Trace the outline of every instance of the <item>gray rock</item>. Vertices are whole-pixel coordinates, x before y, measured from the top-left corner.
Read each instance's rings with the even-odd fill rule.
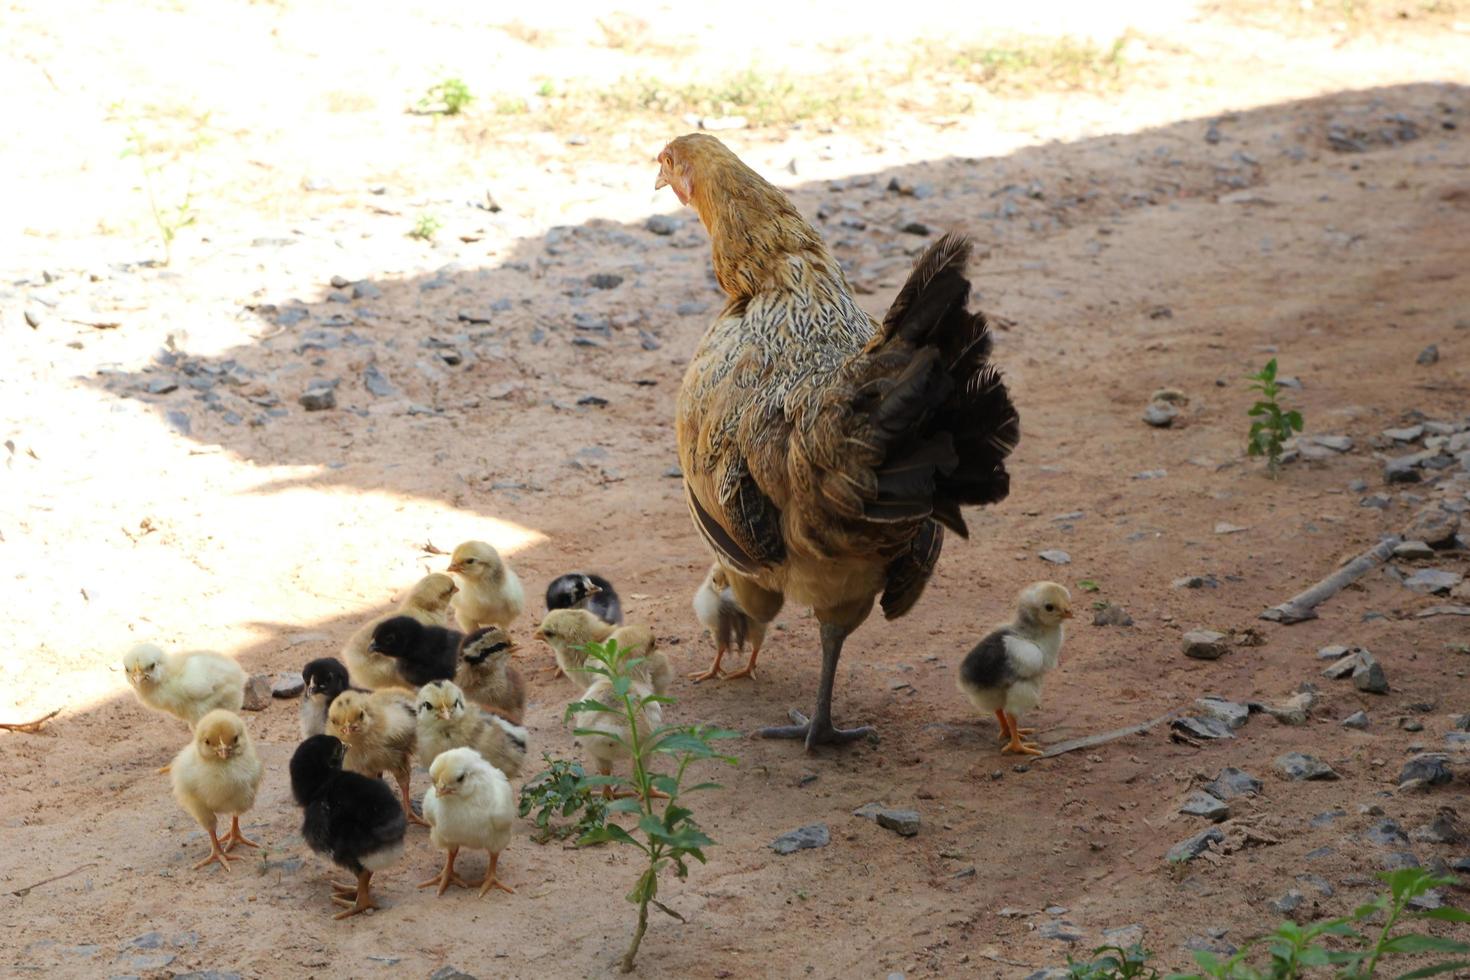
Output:
[[[380,288],[370,282],[364,281],[360,281],[352,284],[352,297],[355,299],[367,299],[369,300],[381,298],[383,294]]]
[[[369,393],[376,397],[388,397],[394,395],[396,390],[382,373],[376,363],[371,363],[363,370],[363,382]]]
[[[615,288],[623,283],[624,277],[620,275],[608,273],[594,273],[587,277],[588,284],[594,288],[602,290],[607,290]]]
[[[1416,828],[1412,833],[1411,837],[1414,841],[1443,844],[1456,844],[1464,838],[1458,823],[1457,813],[1454,809],[1442,806],[1430,823]]]
[[[336,408],[335,383],[313,382],[299,398],[299,403],[309,412],[327,410]]]
[[[1232,729],[1237,729],[1243,726],[1249,719],[1250,710],[1247,706],[1216,697],[1209,696],[1196,699],[1196,705],[1203,709],[1206,715],[1227,724]]]
[[[1063,565],[1071,563],[1071,557],[1066,551],[1058,549],[1049,549],[1039,553],[1038,557],[1051,564]]]
[[[1318,649],[1316,655],[1317,659],[1328,660],[1338,660],[1350,652],[1350,648],[1343,645],[1329,645]]]
[[[1398,442],[1415,442],[1424,435],[1425,429],[1421,423],[1409,426],[1383,430],[1382,435],[1386,438]]]
[[[1150,426],[1161,428],[1167,428],[1171,427],[1180,414],[1176,407],[1166,402],[1156,401],[1149,404],[1142,415],[1142,419]]]
[[[788,855],[800,850],[825,847],[830,843],[830,835],[828,827],[824,824],[819,823],[806,826],[780,836],[771,843],[771,848],[781,855]]]
[[[176,955],[171,953],[139,953],[141,954],[122,955],[115,961],[115,965],[131,970],[142,972],[162,970],[168,966],[176,959]]]
[[[1220,957],[1231,957],[1238,952],[1237,947],[1223,940],[1223,932],[1221,936],[1192,936],[1184,942],[1184,950],[1192,952],[1208,952]]]
[[[1437,345],[1431,344],[1422,350],[1416,358],[1416,364],[1423,366],[1431,366],[1439,362],[1440,354]]]
[[[919,812],[912,810],[895,809],[879,811],[876,815],[876,821],[878,825],[893,831],[901,836],[910,837],[918,834],[921,822]]]
[[[1296,875],[1296,880],[1311,887],[1324,897],[1332,897],[1335,893],[1334,887],[1324,878],[1318,875],[1310,873]]]
[[[1229,805],[1206,792],[1195,790],[1180,808],[1179,812],[1187,815],[1200,816],[1217,823],[1229,818],[1230,814]]]
[[[1444,549],[1453,547],[1455,537],[1460,529],[1462,521],[1459,514],[1438,505],[1432,505],[1419,511],[1403,533],[1406,543],[1420,542],[1432,549]]]
[[[1219,584],[1218,580],[1212,575],[1189,575],[1174,580],[1171,584],[1173,588],[1201,589],[1206,588],[1217,588]]]
[[[1139,480],[1149,480],[1162,479],[1167,476],[1167,470],[1163,469],[1152,469],[1143,471],[1133,474],[1132,479]]]
[[[1316,828],[1330,826],[1337,820],[1347,816],[1346,811],[1341,809],[1335,809],[1314,815],[1309,822],[1311,827]]]
[[[165,415],[165,419],[169,427],[182,436],[191,436],[192,427],[189,415],[181,410],[169,410]]]
[[[1391,484],[1396,483],[1417,483],[1422,481],[1422,474],[1418,468],[1422,461],[1417,453],[1411,455],[1392,458],[1386,462],[1384,468],[1385,481]]]
[[[1351,451],[1355,444],[1349,436],[1332,434],[1334,435],[1312,435],[1302,437],[1302,441],[1339,453],[1345,453]]]
[[[226,972],[214,970],[206,970],[173,974],[173,980],[241,980],[241,974],[232,972]]]
[[[1296,781],[1336,780],[1341,777],[1328,765],[1315,757],[1301,753],[1294,752],[1282,755],[1275,760],[1275,767],[1289,779]]]
[[[651,233],[660,236],[670,236],[676,233],[682,226],[683,222],[671,215],[652,215],[644,222],[644,228]]]
[[[1462,581],[1463,577],[1460,573],[1439,569],[1425,568],[1416,571],[1405,579],[1402,584],[1409,589],[1424,594],[1445,595]]]
[[[1330,679],[1338,680],[1351,676],[1356,669],[1366,663],[1375,662],[1371,658],[1371,654],[1363,648],[1354,647],[1332,664],[1322,670],[1322,675]]]
[[[1409,732],[1421,732],[1424,728],[1422,722],[1414,718],[1400,718],[1398,721],[1398,727],[1402,730]]]
[[[1126,949],[1137,944],[1141,944],[1144,936],[1144,930],[1142,924],[1131,924],[1127,925],[1109,928],[1102,931],[1102,940],[1108,945],[1114,945]]]
[[[1401,826],[1391,818],[1384,818],[1363,831],[1363,838],[1376,845],[1383,846],[1393,846],[1408,843],[1408,838]]]
[[[150,394],[168,394],[178,389],[178,385],[173,379],[156,379],[149,382],[146,388],[146,392]]]
[[[900,225],[898,230],[903,233],[910,234],[923,237],[931,234],[931,230],[927,224],[919,221],[910,221]]]
[[[164,945],[164,939],[161,933],[156,931],[151,931],[131,939],[127,944],[129,948],[149,950],[158,949]]]
[[[1398,558],[1408,560],[1420,560],[1433,558],[1435,554],[1433,550],[1426,542],[1414,540],[1415,541],[1405,541],[1396,546],[1393,551],[1393,555]]]
[[[1407,783],[1413,780],[1421,780],[1428,786],[1444,785],[1453,779],[1453,774],[1448,765],[1446,756],[1439,753],[1422,753],[1408,760],[1400,771],[1399,780],[1401,788]]]
[[[272,693],[272,685],[269,677],[263,674],[257,674],[250,677],[245,686],[243,709],[250,711],[262,711],[270,704]]]
[[[1038,925],[1037,933],[1040,938],[1072,943],[1085,939],[1087,934],[1074,925],[1062,920],[1051,920]]]
[[[273,698],[286,699],[300,697],[304,690],[305,684],[300,672],[285,672],[277,674],[271,686],[271,694]]]
[[[1353,671],[1352,678],[1354,685],[1358,690],[1370,693],[1384,694],[1389,690],[1383,668],[1375,659],[1370,662],[1360,662]]]
[[[430,975],[428,980],[479,980],[476,976],[460,970],[451,965],[445,965]]]
[[[1367,714],[1360,709],[1342,720],[1340,724],[1344,727],[1357,730],[1366,730],[1369,726],[1369,719]]]
[[[852,815],[876,822],[878,814],[886,809],[885,805],[879,802],[875,801],[866,804],[852,811]]]
[[[1391,505],[1392,501],[1390,497],[1382,494],[1373,494],[1361,498],[1359,502],[1359,506],[1367,508],[1372,508],[1382,510],[1387,510]]]
[[[1166,858],[1170,863],[1188,862],[1206,851],[1212,843],[1217,844],[1222,843],[1224,839],[1224,834],[1219,828],[1211,827],[1179,842],[1168,851]]]
[[[1321,860],[1332,856],[1336,853],[1335,849],[1329,846],[1323,846],[1307,852],[1304,856],[1307,860]]]
[[[1458,732],[1470,732],[1470,712],[1452,717],[1451,724],[1453,729]]]
[[[1264,786],[1260,780],[1237,768],[1228,767],[1223,769],[1215,779],[1203,787],[1205,791],[1222,800],[1230,800],[1240,796],[1259,794]]]
[[[1421,863],[1415,854],[1409,851],[1393,851],[1382,856],[1380,860],[1381,867],[1386,871],[1392,871],[1407,868],[1416,868],[1421,867]]]
[[[1305,895],[1297,889],[1291,889],[1270,903],[1273,910],[1279,914],[1289,915],[1300,909],[1306,901]]]
[[[1294,726],[1304,724],[1308,721],[1311,709],[1317,701],[1316,695],[1310,691],[1302,691],[1278,705],[1261,702],[1251,702],[1250,709],[1267,714],[1282,724]]]
[[[1229,725],[1213,717],[1186,716],[1172,720],[1171,728],[1184,733],[1192,737],[1206,740],[1231,739],[1235,737]]]
[[[1027,975],[1023,980],[1069,980],[1073,975],[1072,970],[1065,968],[1054,967],[1039,970]]]
[[[1229,649],[1226,634],[1209,630],[1194,630],[1184,634],[1182,638],[1182,648],[1185,656],[1195,659],[1206,660],[1215,660],[1225,655]]]
[[[1134,621],[1124,608],[1112,603],[1108,603],[1094,612],[1093,622],[1094,626],[1134,626]]]

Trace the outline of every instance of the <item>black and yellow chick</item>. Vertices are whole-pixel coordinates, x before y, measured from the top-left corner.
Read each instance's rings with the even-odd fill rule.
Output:
[[[443,627],[426,625],[408,616],[396,616],[379,624],[373,631],[370,650],[392,658],[402,679],[415,688],[437,680],[450,680],[454,678],[458,664],[458,651],[465,634]]]
[[[370,884],[373,873],[384,869],[400,859],[407,826],[403,811],[389,788],[380,780],[341,769],[346,747],[332,735],[315,735],[300,744],[289,762],[293,797],[304,812],[302,834],[309,847],[357,876],[356,885],[333,884],[333,902],[346,907],[333,918],[342,919],[379,906],[371,896]]]
[[[548,611],[559,609],[585,609],[609,624],[622,625],[623,619],[620,599],[609,580],[592,573],[574,572],[562,575],[552,581],[546,590],[546,604]]]
[[[332,701],[340,694],[352,688],[347,668],[337,658],[327,657],[308,662],[302,670],[302,676],[305,683],[300,710],[300,722],[301,736],[305,739],[325,732],[328,712]]]

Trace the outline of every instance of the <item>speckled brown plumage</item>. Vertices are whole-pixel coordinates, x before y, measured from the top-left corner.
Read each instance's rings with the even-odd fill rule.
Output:
[[[786,198],[714,138],[699,133],[674,140],[660,156],[661,179],[697,210],[711,238],[715,273],[729,300],[695,351],[678,398],[677,425],[680,457],[693,521],[732,576],[732,586],[746,611],[764,620],[788,597],[813,607],[819,620],[840,639],[862,622],[880,593],[889,619],[913,607],[938,559],[945,527],[966,536],[961,506],[999,502],[1010,490],[1004,461],[1019,437],[1017,416],[998,374],[988,362],[991,342],[985,317],[965,310],[970,288],[963,271],[971,245],[962,235],[945,235],[923,255],[881,325],[860,309],[834,256]]]

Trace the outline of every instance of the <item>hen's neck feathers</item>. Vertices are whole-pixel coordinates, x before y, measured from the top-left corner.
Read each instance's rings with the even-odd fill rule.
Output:
[[[803,272],[793,268],[793,258],[846,290],[846,283],[839,266],[818,234],[801,216],[785,195],[730,153],[702,153],[693,161],[690,204],[696,209],[711,238],[714,267],[720,286],[734,300],[747,299],[763,291],[793,286]]]

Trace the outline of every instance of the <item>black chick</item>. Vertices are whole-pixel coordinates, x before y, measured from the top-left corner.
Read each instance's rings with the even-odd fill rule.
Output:
[[[302,835],[310,848],[357,875],[356,885],[332,883],[334,903],[347,907],[333,918],[343,919],[378,906],[369,889],[373,872],[386,868],[402,856],[407,822],[398,800],[383,781],[341,769],[345,746],[334,736],[322,734],[309,737],[298,746],[289,762],[293,797],[304,812]]]
[[[416,689],[437,680],[453,680],[457,668],[459,647],[465,637],[462,633],[442,627],[425,625],[409,616],[396,616],[382,622],[373,631],[370,649],[396,660],[398,672],[407,684]]]
[[[583,572],[563,574],[551,582],[546,591],[546,603],[548,611],[559,609],[583,609],[612,625],[622,625],[623,616],[619,597],[609,581],[595,574]]]
[[[308,662],[302,670],[302,677],[305,682],[300,713],[301,734],[303,739],[324,733],[328,709],[335,698],[344,691],[351,688],[348,672],[345,666],[337,658],[327,657]]]

